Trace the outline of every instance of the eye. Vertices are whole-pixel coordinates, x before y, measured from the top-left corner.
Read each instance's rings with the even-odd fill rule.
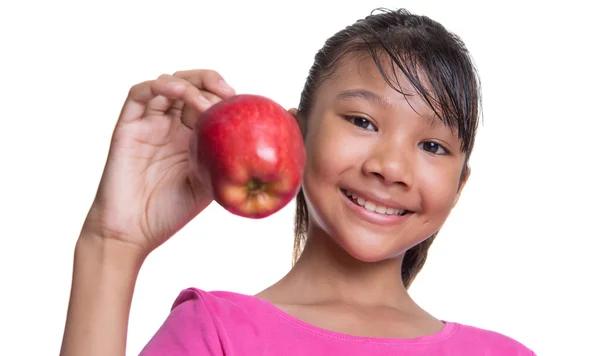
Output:
[[[425,151],[432,154],[439,155],[445,155],[449,154],[449,151],[444,147],[442,145],[432,141],[427,141],[419,144],[419,147]]]
[[[344,118],[352,124],[363,129],[371,131],[378,131],[374,124],[369,120],[365,118],[358,116],[345,116]]]

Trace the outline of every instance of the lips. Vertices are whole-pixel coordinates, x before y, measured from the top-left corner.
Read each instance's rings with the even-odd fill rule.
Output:
[[[356,193],[349,190],[341,189],[345,196],[355,204],[369,211],[377,213],[383,215],[390,215],[403,216],[412,212],[405,209],[400,209],[383,205],[380,203],[376,203],[368,200],[368,198],[365,198]]]

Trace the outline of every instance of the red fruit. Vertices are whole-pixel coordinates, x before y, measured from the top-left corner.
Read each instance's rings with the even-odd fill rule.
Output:
[[[293,115],[275,102],[262,96],[245,94],[232,97],[215,104],[201,115],[195,126],[190,145],[190,164],[207,191],[212,192],[215,201],[228,211],[237,215],[250,218],[264,218],[278,211],[290,202],[299,191],[306,160],[306,155],[301,131]]]

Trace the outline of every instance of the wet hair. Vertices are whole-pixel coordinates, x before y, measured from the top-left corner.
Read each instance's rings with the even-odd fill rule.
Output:
[[[367,17],[358,21],[333,35],[316,54],[300,98],[298,114],[303,120],[307,120],[316,99],[315,94],[320,85],[334,74],[343,59],[353,56],[371,56],[387,84],[404,95],[419,95],[433,111],[437,119],[441,120],[456,133],[461,141],[461,150],[465,155],[465,172],[468,167],[468,160],[472,152],[479,119],[481,98],[479,77],[470,55],[462,40],[439,23],[427,17],[413,14],[403,9],[398,10],[376,9]],[[401,275],[404,285],[408,288],[425,263],[428,251],[438,232],[408,250],[405,254],[402,265]],[[308,230],[308,213],[303,191],[301,189],[296,198],[295,233],[293,263],[297,262],[306,242]],[[399,86],[398,75],[406,77],[414,89],[408,91]]]

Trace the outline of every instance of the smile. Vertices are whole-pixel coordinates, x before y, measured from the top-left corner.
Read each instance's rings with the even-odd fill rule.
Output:
[[[403,216],[411,212],[404,209],[397,209],[389,207],[378,205],[363,198],[350,191],[342,189],[342,191],[346,197],[356,205],[362,207],[363,209],[383,215],[390,215]]]

